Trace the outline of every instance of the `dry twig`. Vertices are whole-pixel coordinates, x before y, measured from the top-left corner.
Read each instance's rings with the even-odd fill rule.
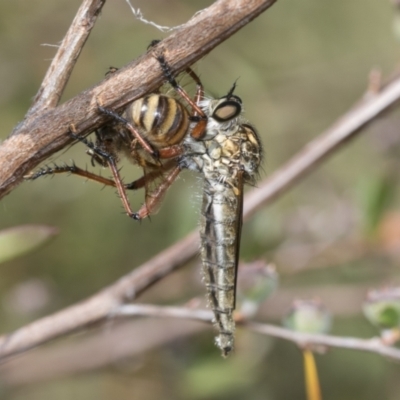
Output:
[[[368,339],[362,339],[350,337],[343,337],[320,334],[312,334],[293,331],[288,329],[273,325],[244,321],[238,323],[254,332],[283,339],[294,342],[300,347],[306,347],[310,345],[320,345],[330,347],[337,347],[376,353],[393,359],[400,360],[400,349],[385,345],[379,337]],[[179,307],[162,307],[150,305],[138,304],[134,305],[123,305],[116,311],[115,315],[124,317],[131,316],[145,316],[171,318],[179,318],[203,321],[212,323],[213,314],[210,310],[195,309]]]
[[[106,0],[84,0],[77,13],[49,68],[31,107],[27,114],[28,117],[33,114],[57,106],[63,92],[77,60],[84,45],[89,35]]]
[[[254,332],[283,339],[294,342],[300,347],[315,346],[317,345],[363,351],[375,353],[395,360],[400,360],[400,349],[385,345],[379,337],[368,339],[362,339],[351,337],[342,337],[329,335],[301,333],[293,331],[273,325],[252,322],[248,322],[244,324],[244,326]]]

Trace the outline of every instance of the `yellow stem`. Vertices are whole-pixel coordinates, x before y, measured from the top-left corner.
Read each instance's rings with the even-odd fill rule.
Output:
[[[322,399],[317,370],[315,361],[313,353],[309,350],[303,350],[304,363],[305,383],[307,396],[307,400],[320,400]]]

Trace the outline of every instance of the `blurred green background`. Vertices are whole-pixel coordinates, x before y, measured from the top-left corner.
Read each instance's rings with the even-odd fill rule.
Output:
[[[243,229],[242,259],[249,261],[259,258],[276,264],[281,286],[260,310],[257,320],[278,324],[294,298],[320,298],[333,315],[332,334],[367,338],[379,334],[361,314],[362,303],[369,288],[399,284],[400,246],[399,176],[399,113],[394,110],[376,122],[275,203],[259,212]],[[396,12],[389,0],[324,1],[320,0],[280,0],[269,10],[198,62],[196,68],[209,94],[223,95],[238,77],[237,94],[243,99],[247,118],[260,130],[266,153],[262,175],[264,179],[332,123],[367,91],[370,70],[377,69],[386,77],[398,67],[400,54],[396,31]],[[209,326],[182,321],[154,320],[116,321],[111,317],[105,325],[42,347],[0,367],[0,397],[8,400],[31,399],[272,399],[305,399],[301,354],[294,344],[238,330],[236,353],[224,361],[213,344],[214,331]],[[0,266],[0,329],[3,333],[86,298],[135,268],[197,227],[201,192],[197,177],[184,172],[165,200],[160,212],[150,220],[137,224],[127,218],[114,191],[75,177],[61,176],[24,183],[0,202],[0,229],[23,224],[45,224],[57,227],[61,233],[44,247]],[[55,52],[79,6],[80,1],[16,0],[0,2],[0,139],[4,139],[24,116]],[[108,1],[81,55],[63,97],[63,101],[102,80],[109,66],[122,66],[144,52],[151,39],[164,37],[159,31],[136,20],[123,0]],[[398,399],[400,366],[377,355],[334,349],[317,358],[324,400]],[[139,301],[157,304],[181,304],[203,294],[198,259],[150,289]],[[131,0],[146,16],[161,25],[175,26],[186,22],[195,12],[210,5],[211,1]],[[48,161],[61,162],[73,160],[80,166],[90,165],[84,146],[79,144]],[[136,178],[141,172],[126,164],[122,173],[127,180]],[[130,195],[135,210],[141,205],[143,194]]]

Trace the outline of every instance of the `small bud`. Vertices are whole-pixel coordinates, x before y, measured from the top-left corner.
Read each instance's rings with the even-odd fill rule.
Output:
[[[369,321],[380,329],[383,330],[392,329],[400,327],[400,287],[392,287],[390,288],[385,288],[378,290],[372,290],[367,294],[367,298],[363,305],[363,310],[364,314]]]
[[[295,331],[307,333],[327,333],[331,327],[331,315],[318,299],[312,299],[310,300],[296,300],[294,301],[291,309],[283,321],[284,326]]]

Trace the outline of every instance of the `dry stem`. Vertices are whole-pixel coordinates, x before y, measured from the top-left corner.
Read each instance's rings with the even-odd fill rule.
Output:
[[[43,111],[49,108],[54,108],[58,103],[82,49],[89,35],[106,0],[84,0],[78,11],[49,68],[31,107],[28,112],[27,116]]]
[[[335,347],[372,352],[394,359],[400,360],[400,349],[388,346],[382,342],[381,338],[362,339],[351,337],[344,337],[320,334],[303,333],[294,331],[274,325],[246,321],[238,322],[238,323],[254,332],[283,339],[294,342],[300,347],[304,348],[311,345],[319,345],[331,347]],[[131,316],[144,316],[189,319],[207,322],[212,322],[213,314],[211,310],[194,309],[179,307],[163,307],[141,304],[123,305],[116,311],[115,315],[124,317]]]

